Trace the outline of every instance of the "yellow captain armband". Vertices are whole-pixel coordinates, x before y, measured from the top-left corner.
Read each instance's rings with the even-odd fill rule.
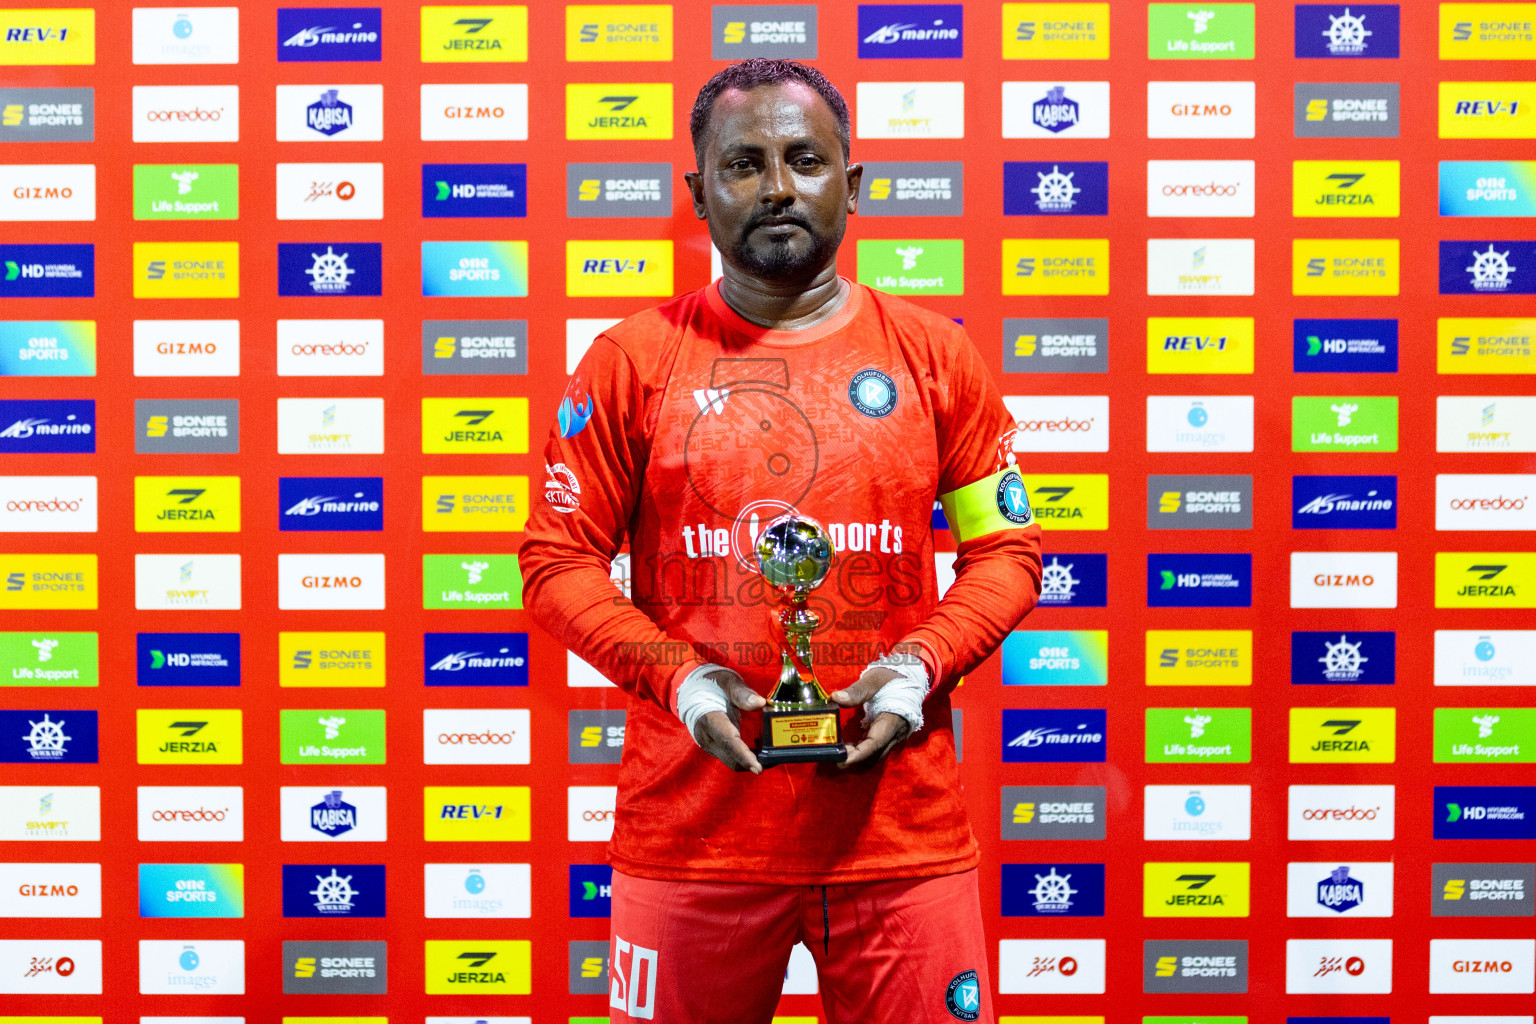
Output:
[[[1035,522],[1024,483],[1016,468],[1010,467],[941,496],[939,500],[957,544],[1003,530],[1027,527]]]

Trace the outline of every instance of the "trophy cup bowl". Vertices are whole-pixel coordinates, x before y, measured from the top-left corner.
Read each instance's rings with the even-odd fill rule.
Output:
[[[813,672],[810,636],[821,626],[820,615],[806,606],[810,592],[823,583],[828,575],[835,552],[826,530],[815,520],[791,511],[766,524],[756,542],[757,561],[763,578],[786,601],[777,618],[783,634],[780,677],[764,710],[763,734],[755,755],[765,767],[776,764],[844,760],[847,752],[841,741],[839,708],[831,702]]]

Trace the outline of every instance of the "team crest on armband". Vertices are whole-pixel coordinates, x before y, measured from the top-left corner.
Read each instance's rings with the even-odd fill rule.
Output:
[[[1018,526],[1026,526],[1032,522],[1033,516],[1025,486],[1017,472],[1010,471],[999,480],[996,491],[996,506],[999,513],[1010,522]]]
[[[854,407],[864,415],[875,418],[885,417],[894,410],[897,400],[896,384],[891,377],[879,369],[867,368],[855,374],[849,383],[849,396]]]
[[[976,970],[966,970],[957,975],[949,982],[945,997],[945,1005],[951,1015],[961,1021],[974,1022],[980,1018],[980,987]]]

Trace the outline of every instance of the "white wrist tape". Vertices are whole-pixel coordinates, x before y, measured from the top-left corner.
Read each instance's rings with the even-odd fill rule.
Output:
[[[717,711],[729,714],[730,706],[724,691],[717,683],[707,677],[708,673],[721,670],[723,666],[706,664],[698,667],[687,675],[676,693],[677,716],[684,726],[689,736],[697,745],[698,741],[694,730],[696,722],[709,712]]]
[[[920,730],[924,723],[922,704],[930,689],[930,682],[927,670],[922,660],[915,655],[891,653],[873,662],[867,668],[885,668],[900,674],[890,680],[864,705],[865,713],[864,724],[868,725],[881,713],[887,712],[899,715],[907,720],[913,732]]]

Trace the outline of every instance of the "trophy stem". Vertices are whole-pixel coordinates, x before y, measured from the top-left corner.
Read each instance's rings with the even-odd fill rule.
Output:
[[[819,615],[808,608],[805,594],[795,594],[791,599],[788,607],[782,610],[779,617],[785,642],[781,650],[781,671],[779,680],[769,699],[769,706],[776,709],[799,708],[830,705],[830,701],[826,692],[815,677],[810,637],[821,625]]]

